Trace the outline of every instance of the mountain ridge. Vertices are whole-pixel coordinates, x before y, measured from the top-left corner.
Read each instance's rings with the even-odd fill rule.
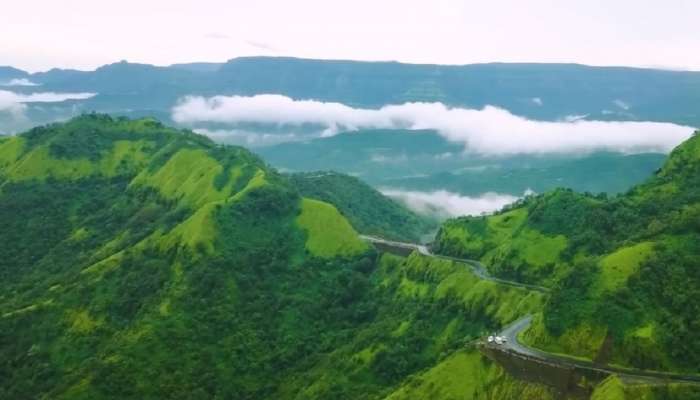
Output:
[[[463,346],[486,330],[540,309],[542,294],[481,280],[460,264],[413,255],[407,258],[378,254],[358,238],[354,229],[336,208],[324,202],[302,198],[285,177],[268,168],[256,156],[242,148],[216,145],[205,137],[163,126],[153,119],[132,120],[101,115],[86,115],[64,123],[36,128],[27,133],[0,141],[0,250],[0,398],[108,399],[207,398],[380,398],[414,389],[409,376],[439,366],[452,353],[448,366],[455,362],[476,374],[487,367],[489,379],[470,389],[470,396],[489,386],[532,387],[548,395],[549,389],[508,379],[502,369]]]
[[[103,107],[100,97],[122,93],[129,96],[129,102],[119,103],[122,108],[156,109],[166,115],[163,103],[172,106],[179,97],[193,94],[206,95],[249,95],[273,93],[299,99],[340,102],[352,106],[369,108],[414,101],[439,101],[451,106],[478,108],[493,105],[532,119],[555,120],[571,115],[587,115],[592,119],[653,120],[700,126],[700,119],[695,108],[700,100],[695,90],[700,86],[700,72],[608,67],[595,67],[565,64],[512,64],[506,63],[451,66],[319,60],[296,58],[249,57],[233,59],[217,68],[187,68],[119,62],[100,67],[93,71],[55,70],[27,75],[48,90],[58,91],[73,90],[99,92],[98,96],[85,103],[99,112]],[[152,76],[145,82],[118,71],[125,68],[137,76]],[[617,109],[616,99],[627,103],[631,110]],[[146,102],[143,95],[151,96],[151,100]]]
[[[694,286],[698,276],[692,266],[700,255],[698,246],[700,198],[700,134],[696,134],[675,149],[661,168],[645,182],[616,197],[584,195],[567,190],[557,190],[527,198],[490,217],[467,217],[449,221],[442,227],[435,244],[436,252],[480,259],[496,273],[514,279],[548,285],[555,290],[546,306],[524,338],[529,344],[553,352],[569,354],[593,360],[650,369],[698,372],[693,360],[700,338],[691,332],[696,324]],[[683,307],[679,307],[678,296],[684,299]]]

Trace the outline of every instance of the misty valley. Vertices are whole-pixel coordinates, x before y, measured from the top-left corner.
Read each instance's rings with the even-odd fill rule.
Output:
[[[446,34],[460,2],[395,7],[391,15],[423,10],[425,14],[374,26],[376,4],[357,18],[340,2],[353,26],[322,17],[324,6],[289,8],[281,2],[272,7],[287,16],[283,22],[255,4],[188,8],[181,2],[131,5],[112,10],[80,0],[75,25],[55,21],[57,38],[71,37],[83,24],[122,22],[122,38],[107,37],[99,28],[70,45],[87,47],[68,51],[58,38],[50,67],[19,68],[45,58],[24,28],[5,23],[14,66],[0,66],[0,399],[209,399],[668,400],[700,399],[700,72],[687,68],[592,66],[533,57],[534,62],[417,63],[303,58],[285,54],[317,54],[238,37],[264,21],[234,16],[265,12],[264,25],[276,25],[305,32],[298,49],[340,29],[355,36],[331,47],[348,49],[367,32],[415,29],[422,35]],[[77,63],[134,49],[140,60],[175,53],[168,63],[117,62],[81,69]],[[179,62],[227,46],[258,49],[223,62]],[[201,38],[176,36],[224,16],[242,32],[208,32]],[[45,3],[37,15],[36,31],[48,31],[46,15],[66,13]],[[470,29],[483,29],[478,37],[504,47],[494,29],[470,21]],[[409,43],[429,55],[442,49],[435,36],[427,47],[418,37]],[[510,25],[533,15],[514,12],[497,14]],[[180,22],[177,29],[152,17],[163,12]],[[543,38],[517,46],[535,54]],[[504,28],[509,37],[536,35],[537,29],[520,32]],[[629,43],[634,33],[644,38],[641,26],[630,25]],[[597,14],[589,19],[605,27],[608,21]]]

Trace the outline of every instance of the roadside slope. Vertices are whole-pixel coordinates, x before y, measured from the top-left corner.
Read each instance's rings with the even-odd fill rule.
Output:
[[[531,329],[525,335],[526,343],[551,352],[568,354],[602,362],[646,369],[698,373],[700,337],[695,328],[700,321],[696,312],[700,277],[693,266],[700,257],[700,138],[697,133],[672,152],[663,167],[646,182],[617,197],[583,195],[567,190],[559,190],[528,198],[495,215],[486,217],[466,217],[448,221],[441,229],[433,248],[436,253],[479,259],[496,275],[509,279],[546,285],[554,289],[542,313],[536,316]]]

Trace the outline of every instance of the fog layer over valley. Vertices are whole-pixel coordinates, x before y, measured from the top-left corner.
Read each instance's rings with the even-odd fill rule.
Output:
[[[440,190],[432,192],[408,191],[393,189],[385,189],[380,192],[389,197],[398,200],[417,213],[434,217],[438,219],[444,219],[466,215],[474,216],[491,213],[500,209],[507,205],[517,201],[518,197],[507,195],[488,192],[476,197],[462,196],[456,193]]]
[[[519,198],[526,189],[542,192],[557,187],[570,187],[580,191],[622,193],[658,168],[667,152],[690,135],[691,127],[700,123],[696,85],[700,83],[700,73],[631,68],[613,68],[563,64],[487,64],[456,66],[420,65],[385,62],[329,61],[274,57],[243,57],[223,63],[179,64],[166,67],[120,62],[85,71],[53,69],[47,72],[29,73],[12,67],[0,67],[0,134],[13,134],[39,124],[65,120],[81,113],[95,111],[133,117],[152,117],[203,133],[217,142],[251,147],[275,167],[288,172],[331,170],[351,174],[379,188],[419,195],[424,199],[446,199],[434,194],[446,192],[468,198],[482,198],[486,192]],[[437,212],[441,215],[454,215],[455,207]]]
[[[132,0],[4,1],[0,15],[0,336],[0,400],[700,400],[700,54],[699,3],[689,0],[650,1],[454,0],[320,1]]]
[[[175,122],[195,125],[202,122],[225,123],[263,123],[279,125],[300,126],[306,124],[315,124],[325,127],[320,135],[326,137],[345,131],[361,129],[433,129],[450,141],[463,144],[466,151],[486,155],[540,154],[553,153],[578,153],[604,150],[628,153],[667,152],[692,134],[692,128],[669,123],[571,120],[555,121],[536,121],[514,115],[506,110],[492,106],[476,109],[449,107],[442,103],[406,103],[398,105],[387,105],[377,109],[354,108],[340,103],[308,100],[296,100],[280,95],[258,95],[250,97],[239,96],[187,97],[172,109],[172,117]]]

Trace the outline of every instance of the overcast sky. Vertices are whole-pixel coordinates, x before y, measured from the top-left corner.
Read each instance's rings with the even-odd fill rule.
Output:
[[[11,65],[31,71],[44,70],[54,67],[89,69],[123,59],[131,61],[165,65],[178,62],[219,61],[245,55],[279,55],[329,59],[394,60],[407,62],[457,64],[498,61],[575,62],[596,65],[628,65],[700,70],[700,0],[486,0],[482,1],[412,0],[278,0],[99,0],[9,0],[0,5],[0,65]]]

